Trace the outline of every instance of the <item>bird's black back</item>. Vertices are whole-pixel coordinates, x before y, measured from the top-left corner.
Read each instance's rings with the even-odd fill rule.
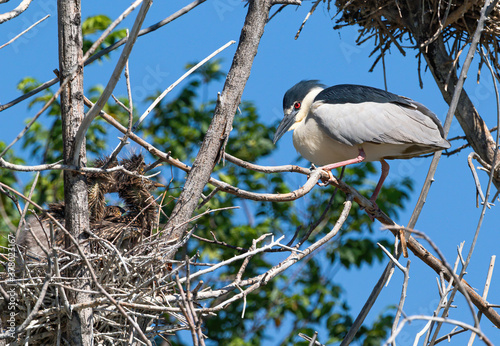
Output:
[[[325,89],[318,94],[315,99],[315,102],[319,101],[325,103],[335,104],[356,103],[370,102],[381,103],[395,103],[412,108],[416,108],[409,99],[377,88],[366,86],[347,84],[342,84],[340,85],[336,85]]]

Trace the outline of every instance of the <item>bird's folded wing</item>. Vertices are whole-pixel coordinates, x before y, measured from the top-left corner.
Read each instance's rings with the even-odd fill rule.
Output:
[[[415,103],[410,103],[411,99],[407,99],[410,106],[399,103],[388,102],[336,103],[327,103],[316,100],[309,115],[330,138],[347,145],[359,145],[367,142],[393,144],[412,144],[448,148],[449,144],[442,136],[442,129],[435,115],[424,114],[423,111],[433,114],[422,105]]]

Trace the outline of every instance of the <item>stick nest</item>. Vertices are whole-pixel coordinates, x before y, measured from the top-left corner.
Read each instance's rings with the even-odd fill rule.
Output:
[[[0,310],[8,312],[1,316],[2,338],[9,334],[7,340],[10,345],[50,345],[71,344],[67,331],[73,311],[93,307],[93,333],[95,345],[128,345],[140,337],[124,314],[118,310],[117,304],[145,330],[145,334],[150,341],[156,336],[186,328],[180,325],[186,320],[170,308],[170,316],[162,308],[169,309],[168,300],[162,300],[163,296],[175,294],[172,276],[183,266],[179,264],[174,271],[171,258],[184,243],[179,239],[170,242],[157,231],[159,206],[150,191],[160,185],[142,177],[147,167],[141,154],[133,156],[111,164],[111,168],[119,164],[127,170],[127,174],[120,171],[91,173],[86,177],[89,199],[90,230],[83,235],[76,245],[59,225],[64,225],[65,213],[65,203],[52,203],[47,211],[29,216],[16,238],[16,242],[6,249],[9,254],[7,260],[2,262],[7,271],[0,273],[0,290],[4,298],[0,302]],[[105,195],[117,191],[126,209],[116,206],[106,205]],[[75,303],[71,295],[82,290],[88,292],[89,300]],[[90,266],[97,277],[84,287],[83,273],[88,272]],[[109,159],[105,158],[95,161],[95,167],[103,167]],[[10,320],[12,310],[15,314],[15,321]],[[85,251],[87,259],[89,266],[82,255]],[[102,293],[103,288],[112,298]],[[5,331],[11,326],[16,329]]]
[[[357,43],[363,43],[371,38],[375,38],[375,48],[372,53],[379,53],[372,69],[393,43],[403,55],[405,48],[416,48],[425,49],[426,45],[435,40],[442,34],[442,39],[446,44],[453,60],[457,60],[463,49],[471,40],[480,17],[480,12],[485,2],[481,0],[458,0],[454,1],[432,0],[415,1],[405,0],[376,0],[372,1],[360,0],[336,0],[335,2],[340,14],[335,29],[351,25],[357,25],[361,27]],[[498,37],[500,33],[500,4],[497,4],[487,17],[481,39],[479,44],[486,50],[497,71],[499,70],[498,53],[500,49]],[[409,41],[412,45],[404,47],[402,43]]]
[[[172,263],[168,258],[183,243],[177,241],[175,245],[164,242],[160,237],[153,236],[127,251],[121,251],[110,242],[101,238],[89,237],[93,253],[87,257],[102,287],[117,301],[128,304],[122,306],[130,316],[138,322],[145,321],[149,326],[144,334],[151,340],[157,335],[172,332],[183,327],[176,321],[183,318],[175,313],[159,318],[163,314],[157,310],[163,305],[168,309],[169,305],[161,298],[174,292],[172,276],[178,271],[172,269]],[[68,309],[67,299],[76,283],[75,274],[87,267],[78,253],[55,247],[49,263],[45,261],[35,262],[27,262],[17,268],[14,281],[9,281],[8,277],[1,272],[0,284],[6,292],[16,289],[15,327],[21,326],[33,310],[42,294],[45,282],[49,280],[48,287],[40,306],[27,327],[17,335],[17,340],[7,339],[10,345],[20,345],[27,341],[32,345],[43,345],[70,344],[66,334],[66,329],[71,313]],[[93,307],[94,329],[94,341],[96,345],[130,345],[131,324],[118,310],[116,306],[99,292],[93,282],[89,289],[97,298],[86,303],[73,305],[73,309],[80,309],[86,307]],[[2,326],[8,326],[9,313],[2,314]],[[7,301],[2,299],[4,306],[0,306],[0,310],[8,312]]]

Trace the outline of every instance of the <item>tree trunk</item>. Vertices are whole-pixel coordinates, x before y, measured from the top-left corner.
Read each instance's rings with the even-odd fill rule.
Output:
[[[487,126],[475,108],[473,103],[464,89],[461,92],[455,115],[466,136],[468,142],[476,153],[487,163],[492,165],[495,151],[495,142]],[[445,101],[450,105],[458,80],[457,70],[453,65],[453,60],[447,50],[443,41],[443,32],[438,37],[427,46],[420,49],[441,92]],[[418,46],[431,39],[438,29],[440,24],[436,21],[434,14],[429,11],[422,14],[420,2],[407,2],[410,9],[409,14],[403,18],[396,7],[386,7],[383,11],[384,16],[392,22],[396,23],[401,22],[401,25],[409,29],[412,35],[416,40]],[[496,170],[494,183],[497,188],[500,188],[500,170]],[[459,15],[456,11],[453,15]]]
[[[71,80],[61,92],[61,105],[62,127],[64,148],[63,155],[65,164],[72,164],[74,138],[78,128],[84,116],[83,89],[82,39],[81,22],[81,0],[57,0],[58,16],[59,64],[60,78],[61,82],[70,76]],[[64,171],[65,213],[65,228],[78,240],[82,240],[89,225],[87,186],[85,176],[76,172]],[[67,326],[67,336],[71,345],[93,345],[92,334],[92,309],[88,308],[77,312],[73,310],[70,322]],[[87,268],[83,267],[77,272],[71,273],[72,277],[77,278],[74,283],[74,287],[83,290],[90,290],[90,278]],[[70,304],[84,303],[91,301],[91,295],[83,292],[74,291],[69,293]],[[81,151],[82,162],[85,163],[85,145],[83,145]],[[88,251],[83,244],[82,246],[86,254]],[[67,238],[66,245],[70,245]],[[71,72],[77,67],[76,72]]]
[[[179,238],[184,234],[188,226],[186,221],[190,219],[198,204],[202,192],[210,177],[211,172],[223,153],[225,144],[232,128],[232,123],[244,89],[250,73],[254,58],[257,53],[258,46],[266,24],[271,6],[269,0],[255,0],[248,2],[248,10],[244,25],[241,32],[239,43],[226,79],[222,94],[214,112],[214,117],[206,134],[198,154],[188,175],[186,183],[166,226],[167,236],[171,239]]]
[[[462,90],[457,107],[456,117],[465,133],[468,142],[476,153],[485,161],[491,165],[493,161],[495,148],[495,142],[486,124],[478,113],[466,92]],[[426,48],[422,52],[438,86],[446,102],[450,105],[458,80],[457,72],[455,68],[450,72],[452,68],[452,60],[447,52],[443,42],[442,35]],[[447,84],[447,78],[449,79]]]

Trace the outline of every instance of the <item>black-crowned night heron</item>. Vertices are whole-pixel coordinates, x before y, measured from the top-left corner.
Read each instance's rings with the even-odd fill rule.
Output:
[[[386,159],[406,159],[448,148],[450,144],[444,137],[442,126],[437,116],[423,105],[408,98],[375,88],[366,86],[344,84],[327,88],[316,80],[300,81],[285,93],[283,101],[284,118],[279,125],[274,138],[274,144],[288,131],[293,130],[293,143],[297,151],[304,157],[330,174],[332,169],[364,161],[380,161],[382,165],[382,174],[371,198],[374,204],[389,170]]]

